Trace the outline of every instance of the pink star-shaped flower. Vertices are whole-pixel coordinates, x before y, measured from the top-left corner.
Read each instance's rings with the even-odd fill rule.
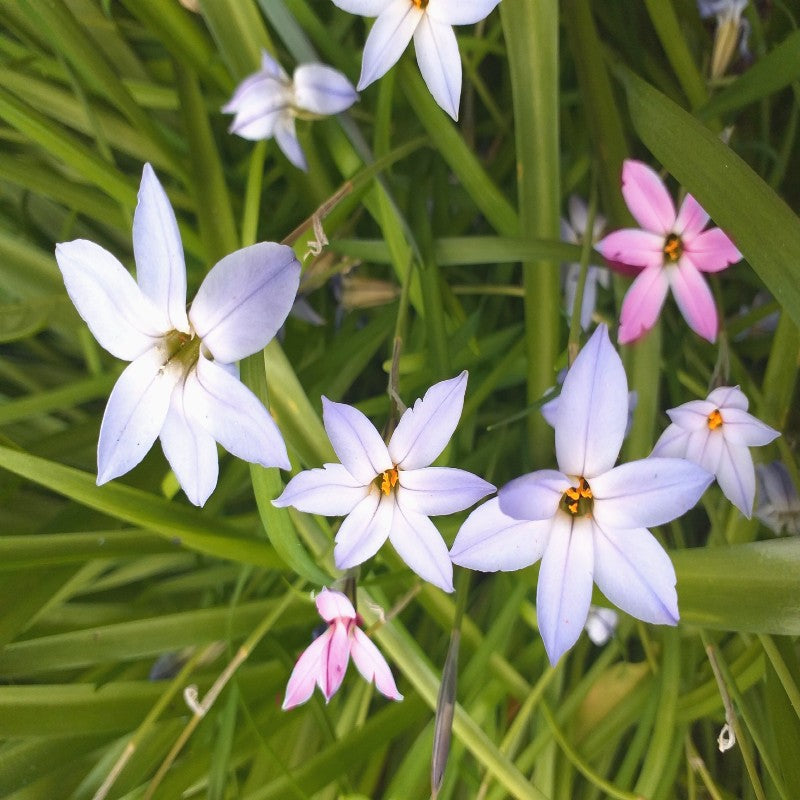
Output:
[[[700,273],[721,271],[743,257],[726,234],[719,227],[704,229],[710,217],[690,194],[686,196],[677,214],[672,199],[658,174],[644,163],[633,160],[625,160],[622,173],[622,192],[629,209],[641,228],[615,231],[598,242],[596,248],[606,259],[641,269],[623,300],[618,337],[620,343],[632,343],[654,326],[670,288],[680,310],[690,327],[699,335],[711,342],[715,340],[718,328],[717,312],[711,291]]]

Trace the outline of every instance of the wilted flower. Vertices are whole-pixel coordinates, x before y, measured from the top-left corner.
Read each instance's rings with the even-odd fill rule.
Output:
[[[348,12],[368,17],[377,17],[365,44],[361,73],[357,89],[361,91],[386,73],[398,60],[413,36],[417,61],[423,77],[434,99],[453,119],[457,120],[461,93],[462,71],[457,41],[452,26],[473,24],[485,18],[501,0],[333,0],[335,5]]]
[[[701,273],[720,271],[741,259],[741,255],[726,234],[719,228],[704,229],[710,217],[690,194],[686,196],[677,215],[672,199],[657,173],[646,164],[633,160],[625,160],[622,174],[622,192],[629,209],[643,229],[624,229],[611,233],[597,244],[596,249],[611,262],[618,261],[641,269],[623,300],[618,337],[620,343],[629,343],[639,338],[655,324],[669,289],[671,289],[680,310],[690,327],[701,336],[713,342],[718,330],[717,312],[712,294]]]
[[[186,304],[186,275],[182,245],[175,215],[166,195],[150,165],[145,164],[133,226],[133,244],[138,284],[111,252],[85,239],[56,245],[56,256],[69,296],[99,343],[115,357],[133,362],[123,371],[112,391],[102,421],[98,445],[98,485],[122,475],[138,464],[159,436],[166,457],[192,504],[203,505],[216,485],[218,473],[216,441],[237,457],[266,466],[290,467],[282,435],[261,402],[237,379],[235,362],[265,347],[287,316],[298,288],[300,265],[290,247],[267,242],[241,249],[223,258],[205,277],[187,315]]]
[[[377,689],[389,699],[400,701],[404,698],[398,691],[392,674],[385,660],[375,645],[359,627],[360,620],[350,600],[341,592],[323,589],[316,598],[316,605],[321,617],[329,624],[327,630],[313,641],[298,659],[288,682],[282,709],[287,710],[308,701],[316,683],[328,702],[339,688],[345,675],[350,657],[365,680],[375,683]]]
[[[690,401],[667,412],[672,422],[660,437],[653,451],[652,456],[685,458],[698,464],[714,474],[724,495],[747,517],[751,517],[755,492],[755,471],[749,447],[766,445],[781,434],[747,412],[748,400],[738,387],[719,387],[711,392],[705,400]]]
[[[494,486],[469,472],[459,469],[429,466],[440,454],[452,436],[461,414],[468,376],[465,371],[455,378],[435,384],[403,414],[387,445],[367,417],[355,408],[323,398],[323,419],[326,430],[341,464],[325,464],[323,468],[304,471],[293,477],[280,497],[272,502],[278,507],[292,506],[304,512],[328,515],[347,515],[337,533],[334,554],[336,567],[345,569],[358,565],[374,555],[388,537],[401,558],[421,577],[446,591],[452,591],[452,567],[444,540],[428,516],[454,513],[470,506],[494,490]]]
[[[755,512],[756,517],[776,534],[800,534],[800,497],[787,468],[780,460],[767,464],[755,465],[758,490],[757,496],[758,502]]]
[[[314,118],[338,113],[347,109],[359,98],[356,91],[342,73],[326,65],[313,63],[298,65],[291,80],[279,63],[262,50],[262,69],[245,79],[236,89],[231,99],[221,110],[236,115],[229,131],[249,140],[267,139],[274,136],[279,146],[291,163],[302,170],[307,170],[307,162],[296,135],[295,118]]]
[[[541,470],[516,479],[501,489],[498,496],[475,510],[463,524],[450,551],[454,563],[481,571],[516,570],[542,559],[537,592],[537,620],[546,650],[553,665],[574,644],[586,622],[594,581],[609,600],[628,613],[647,622],[674,625],[679,619],[674,570],[669,557],[647,527],[668,522],[693,507],[713,477],[690,461],[651,457],[614,467],[622,442],[627,420],[627,382],[622,363],[609,340],[606,326],[600,326],[578,355],[564,381],[555,423],[556,454],[559,470]]]
[[[574,195],[569,198],[568,208],[569,220],[561,219],[561,237],[563,241],[575,244],[582,244],[586,238],[588,222],[588,210],[585,201]],[[609,289],[610,277],[608,270],[602,267],[589,265],[584,286],[581,309],[581,326],[584,331],[588,329],[596,304],[597,284]],[[571,319],[576,297],[581,268],[579,263],[562,264],[562,279],[564,287],[566,311],[569,319]],[[606,223],[605,218],[598,213],[594,219],[590,242],[594,243],[600,236]]]
[[[712,55],[710,74],[712,79],[717,79],[724,75],[730,63],[738,42],[740,56],[745,59],[749,59],[750,55],[748,44],[750,29],[749,21],[741,16],[748,4],[748,0],[698,0],[698,8],[701,17],[705,19],[715,16],[717,24]]]

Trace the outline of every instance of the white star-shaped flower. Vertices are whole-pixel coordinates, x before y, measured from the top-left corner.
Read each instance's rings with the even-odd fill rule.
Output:
[[[298,287],[300,266],[291,248],[267,241],[228,254],[207,273],[187,314],[185,262],[176,218],[167,196],[149,164],[145,164],[132,228],[137,281],[113,255],[93,242],[82,239],[56,245],[56,257],[69,296],[99,343],[115,357],[132,362],[123,372],[112,390],[102,421],[98,445],[98,486],[136,467],[158,437],[178,481],[193,504],[203,505],[216,485],[218,473],[216,441],[234,455],[251,462],[288,469],[290,465],[282,436],[261,402],[238,380],[235,362],[265,347],[289,312]]]
[[[356,88],[360,91],[385,74],[398,60],[413,37],[417,61],[423,77],[434,99],[454,120],[458,119],[462,77],[461,61],[456,38],[452,26],[473,24],[485,18],[501,0],[332,0],[336,6],[351,13],[369,17],[377,17],[365,44],[360,80]]]
[[[334,559],[338,569],[346,569],[362,563],[375,554],[388,537],[398,554],[421,577],[446,591],[452,591],[452,566],[445,543],[428,516],[450,514],[467,508],[494,490],[494,486],[465,470],[429,466],[442,452],[454,432],[462,411],[467,379],[466,371],[455,378],[435,384],[403,414],[387,445],[364,414],[351,406],[333,402],[323,397],[323,421],[334,450],[342,463],[301,472],[291,480],[280,497],[273,501],[277,507],[292,506],[301,511],[332,516],[347,515],[337,532]]]
[[[614,467],[623,439],[628,417],[627,382],[622,363],[609,340],[606,326],[600,326],[578,355],[564,381],[555,419],[556,454],[559,470],[541,470],[516,479],[501,489],[498,496],[475,510],[460,529],[450,553],[454,563],[480,571],[517,570],[542,559],[537,594],[537,619],[546,650],[553,665],[576,641],[586,623],[594,580],[608,599],[628,613],[647,622],[674,625],[679,619],[674,569],[668,555],[647,528],[671,521],[694,505],[713,478],[708,472],[687,460],[651,457]]]

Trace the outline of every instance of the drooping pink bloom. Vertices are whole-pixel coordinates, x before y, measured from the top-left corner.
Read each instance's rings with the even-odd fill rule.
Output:
[[[641,228],[615,231],[598,242],[596,248],[606,259],[641,269],[623,300],[618,337],[619,343],[629,343],[639,338],[654,326],[670,288],[680,310],[690,327],[699,335],[711,342],[715,340],[718,328],[717,312],[712,294],[701,272],[719,272],[742,258],[740,253],[726,234],[719,227],[704,229],[710,217],[691,195],[687,195],[677,213],[671,197],[657,173],[644,163],[633,160],[625,160],[622,174],[622,192],[629,209]]]
[[[340,687],[351,656],[361,675],[369,682],[374,682],[378,690],[390,699],[399,701],[404,698],[398,691],[392,674],[384,658],[369,637],[358,627],[360,620],[350,600],[343,594],[337,591],[323,589],[316,598],[316,606],[321,616],[328,624],[327,630],[321,635],[300,655],[289,680],[282,708],[287,710],[307,701],[313,692],[314,686],[318,685],[327,702]]]

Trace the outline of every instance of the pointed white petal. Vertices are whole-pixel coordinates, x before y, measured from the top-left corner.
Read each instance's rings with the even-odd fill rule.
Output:
[[[462,69],[456,36],[450,24],[435,20],[429,12],[423,15],[414,33],[414,43],[417,61],[422,75],[431,93],[436,101],[455,121],[458,117],[462,79]]]
[[[551,664],[555,665],[563,654],[576,642],[585,624],[591,599],[593,567],[593,542],[591,521],[585,518],[572,520],[566,513],[558,513],[555,518],[546,549],[542,558],[537,591],[537,618],[540,631]]]
[[[599,525],[604,529],[649,527],[666,523],[676,518],[694,506],[713,479],[713,475],[695,463],[679,458],[648,458],[621,465],[591,480],[590,485],[594,498],[593,515]]]
[[[361,500],[365,498],[370,490],[370,486],[359,482],[340,464],[326,464],[321,468],[303,471],[291,479],[281,495],[271,502],[278,507],[292,506],[303,512],[333,516],[341,516],[349,514]]]
[[[199,425],[229,452],[241,459],[267,467],[291,468],[284,441],[272,418],[256,396],[238,380],[201,355],[196,367],[187,377],[184,394],[186,409],[191,421]]]
[[[716,474],[719,462],[725,445],[724,435],[721,429],[710,431],[707,426],[690,433],[687,440],[685,458],[712,473]]]
[[[330,590],[323,588],[316,598],[315,603],[320,616],[327,622],[332,622],[336,619],[356,619],[356,613],[351,601],[341,592]]]
[[[391,527],[396,505],[393,497],[381,495],[378,491],[373,491],[357,505],[343,521],[336,535],[336,543],[334,551],[334,559],[338,569],[344,570],[362,563],[374,555],[385,541]]]
[[[388,447],[392,461],[403,470],[412,470],[428,466],[440,455],[454,433],[462,412],[468,374],[465,370],[457,377],[437,383],[428,389],[423,398],[417,400],[412,408],[408,408],[402,416],[390,440]]]
[[[399,701],[403,699],[397,688],[390,669],[386,661],[376,646],[363,631],[358,628],[354,628],[351,634],[350,653],[355,665],[363,677],[369,682],[374,682],[378,690],[387,698]]]
[[[426,13],[432,18],[450,25],[468,25],[476,23],[487,17],[495,7],[499,4],[500,0],[430,0]]]
[[[366,486],[381,473],[392,468],[393,464],[386,446],[375,428],[363,413],[351,406],[334,402],[322,397],[324,426],[333,447],[342,464],[359,483]]]
[[[57,244],[55,252],[57,263],[62,273],[67,291],[78,312],[102,347],[116,357],[125,360],[133,360],[155,345],[170,328],[168,320],[142,292],[132,277],[117,259],[102,247],[86,239]]]
[[[98,486],[127,472],[139,463],[148,451],[158,436],[168,412],[171,394],[182,374],[182,367],[171,363],[165,364],[165,354],[158,348],[152,348],[137,358],[122,372],[111,393],[101,424],[98,445]]]
[[[623,441],[628,419],[627,382],[621,359],[610,342],[606,325],[600,325],[581,351],[566,375],[560,397],[555,426],[555,445],[559,469],[566,474],[591,478],[610,469],[615,463]]]
[[[705,400],[690,401],[667,411],[667,413],[671,421],[685,431],[690,432],[706,429],[708,429],[708,416],[718,407],[713,404]]]
[[[413,470],[398,470],[397,502],[406,508],[428,516],[450,514],[467,508],[496,489],[493,485],[465,470],[441,467],[430,467]]]
[[[723,420],[722,431],[727,442],[749,446],[763,446],[771,442],[780,435],[780,432],[767,425],[745,411],[735,408],[726,408],[721,412]]]
[[[285,696],[282,706],[282,710],[288,710],[307,701],[311,697],[315,685],[320,679],[323,666],[323,655],[327,652],[328,642],[333,632],[329,629],[310,644],[308,648],[298,658],[287,685]]]
[[[745,394],[740,390],[738,386],[732,387],[719,387],[715,389],[708,395],[707,400],[710,403],[716,408],[726,408],[731,407],[747,411],[749,403]]]
[[[356,89],[360,91],[385,74],[397,61],[407,46],[424,13],[407,0],[391,0],[380,13],[372,28],[365,44],[360,78]]]
[[[533,520],[550,520],[554,515],[565,491],[573,486],[573,482],[563,474],[554,470],[540,470],[512,480],[501,489],[498,496],[501,509],[506,514],[516,519]]]
[[[276,122],[274,130],[274,135],[280,149],[291,163],[300,170],[308,171],[308,165],[306,157],[297,137],[295,121],[294,117],[290,115],[283,115]]]
[[[299,108],[312,113],[323,115],[337,114],[349,108],[359,98],[355,89],[343,73],[324,64],[311,63],[301,65],[295,70],[294,77],[295,105]]]
[[[452,566],[446,546],[439,532],[429,518],[416,512],[405,510],[397,506],[389,535],[389,539],[397,552],[409,567],[425,580],[447,592],[453,592],[452,577]]]
[[[222,108],[223,113],[236,113],[228,131],[251,141],[255,141],[272,137],[280,120],[291,115],[292,91],[289,83],[260,72],[244,81],[237,89],[231,101]]]
[[[203,506],[216,486],[218,478],[218,461],[216,441],[198,424],[190,424],[185,404],[183,386],[178,385],[172,393],[169,411],[159,434],[163,452],[187,497],[194,505]]]
[[[690,434],[675,424],[670,424],[658,440],[651,454],[651,457],[670,458],[685,458],[689,438]]]
[[[328,702],[340,687],[345,675],[349,660],[350,644],[347,626],[342,622],[338,620],[331,625],[331,635],[328,639],[322,655],[322,667],[318,677],[318,684]]]
[[[725,441],[721,449],[720,457],[716,471],[717,481],[724,495],[749,519],[752,514],[755,492],[755,471],[751,455],[747,446]]]
[[[552,519],[535,522],[525,520],[521,521],[508,516],[502,512],[497,498],[492,498],[472,512],[459,530],[450,552],[452,563],[482,572],[511,571],[529,566],[542,557],[549,535]]]
[[[549,426],[554,427],[559,400],[559,396],[557,396],[543,404],[540,408],[540,412]]]
[[[263,348],[273,337],[288,315],[296,295],[299,283],[300,265],[290,247],[270,242],[263,242],[236,251],[220,260],[205,277],[192,304],[189,315],[193,327],[205,346],[217,360],[227,363],[239,360]]]
[[[350,13],[368,17],[377,17],[383,10],[389,6],[392,0],[331,0],[336,6]]]
[[[168,318],[172,329],[188,333],[189,327],[186,311],[186,272],[183,249],[177,222],[173,209],[163,188],[149,163],[144,166],[133,223],[133,246],[136,265],[137,281],[141,290]]]
[[[608,599],[628,614],[649,623],[675,625],[679,618],[675,571],[667,553],[647,529],[617,530],[596,525],[594,527],[594,580]]]

